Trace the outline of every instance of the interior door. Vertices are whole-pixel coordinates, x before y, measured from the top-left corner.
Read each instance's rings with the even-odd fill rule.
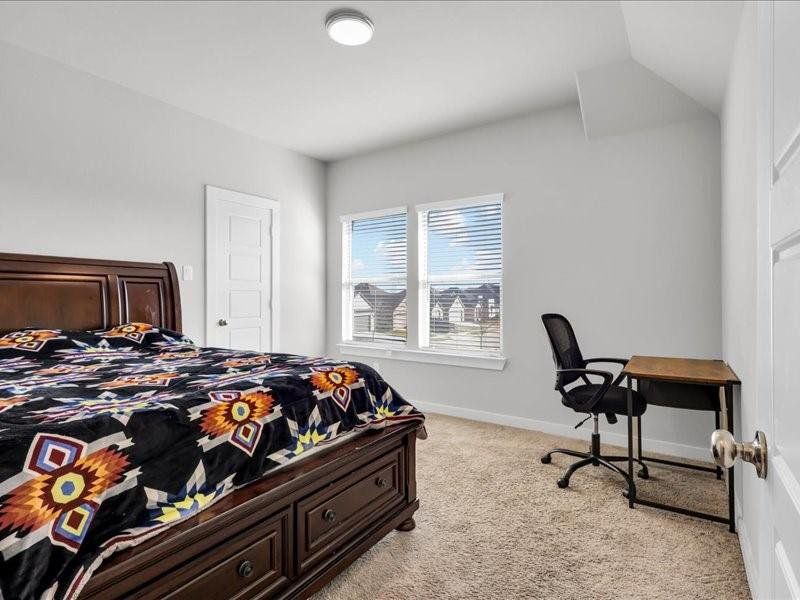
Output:
[[[272,200],[206,185],[206,327],[207,345],[218,347],[268,352],[275,349],[277,336],[276,309],[278,203]]]
[[[766,71],[772,73],[771,101],[771,151],[770,230],[769,235],[772,260],[771,292],[772,388],[770,456],[766,513],[771,516],[769,551],[760,563],[766,568],[768,597],[778,599],[789,598],[800,600],[800,462],[800,2],[774,2],[764,21],[771,20],[771,28],[764,27],[765,36],[772,38],[771,68]]]

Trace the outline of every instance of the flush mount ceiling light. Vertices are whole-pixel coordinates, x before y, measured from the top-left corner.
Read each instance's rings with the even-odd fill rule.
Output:
[[[374,27],[370,19],[365,15],[357,11],[349,9],[343,9],[331,12],[326,18],[325,22],[325,26],[329,36],[338,43],[349,46],[355,46],[365,44],[372,38]]]

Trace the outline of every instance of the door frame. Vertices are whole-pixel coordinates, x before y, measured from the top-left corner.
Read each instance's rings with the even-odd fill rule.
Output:
[[[271,232],[271,298],[270,302],[271,330],[270,352],[276,352],[279,344],[279,254],[280,204],[277,200],[206,184],[204,187],[205,199],[205,327],[206,345],[208,345],[216,319],[211,309],[216,287],[216,259],[217,253],[216,224],[220,201],[232,202],[251,207],[266,209],[272,211]]]
[[[772,313],[773,263],[771,233],[771,204],[773,177],[772,96],[773,2],[758,2],[755,9],[756,45],[756,146],[756,277],[756,401],[757,426],[766,433],[768,448],[774,439],[772,396]],[[749,550],[756,572],[749,573],[751,593],[754,600],[771,598],[773,587],[772,556],[774,551],[773,520],[770,487],[775,474],[771,472],[763,485],[759,485],[758,504],[749,508],[749,517],[757,522],[746,524],[742,531],[756,535],[742,539],[743,554]],[[753,431],[740,431],[742,438],[748,440]],[[770,451],[769,462],[773,459]]]

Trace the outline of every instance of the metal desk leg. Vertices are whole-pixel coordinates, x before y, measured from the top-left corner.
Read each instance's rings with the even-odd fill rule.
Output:
[[[643,453],[642,450],[642,419],[641,415],[637,417],[637,457],[641,462]]]
[[[716,409],[715,414],[715,430],[720,428],[721,421],[720,420],[720,411]],[[722,469],[720,466],[716,466],[716,476],[717,480],[722,480]]]
[[[728,469],[727,479],[729,510],[729,532],[736,533],[735,516],[734,485],[734,469],[732,467]],[[734,432],[733,394],[733,385],[729,383],[725,385],[724,390],[726,418],[726,428],[733,436]]]
[[[632,434],[633,424],[633,412],[632,379],[629,375],[627,379],[628,384],[627,389],[627,422],[628,444],[628,473],[631,481],[633,481],[634,476],[633,467],[633,438]],[[635,490],[632,495],[629,489],[628,498],[629,508],[633,508],[635,499]]]

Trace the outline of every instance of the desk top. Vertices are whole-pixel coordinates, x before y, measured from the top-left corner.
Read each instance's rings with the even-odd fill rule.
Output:
[[[665,357],[633,356],[623,368],[622,373],[634,378],[691,383],[720,385],[740,383],[738,377],[724,361]]]

